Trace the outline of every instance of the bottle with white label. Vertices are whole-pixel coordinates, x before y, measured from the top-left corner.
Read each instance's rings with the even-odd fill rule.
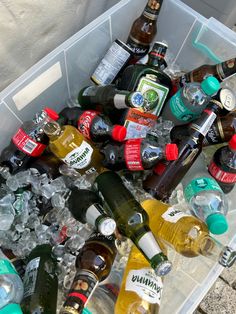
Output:
[[[68,125],[61,127],[57,122],[53,121],[48,123],[44,127],[44,131],[48,136],[50,140],[49,145],[51,152],[69,166],[75,169],[82,174],[97,171],[99,172],[102,168],[101,161],[102,157],[98,149],[97,149],[86,139],[84,137],[74,126]]]
[[[150,266],[148,262],[137,248],[134,245],[131,250],[125,270],[119,294],[115,305],[115,309],[114,314],[158,314],[161,300],[163,286],[162,277],[157,276],[154,271]],[[163,245],[162,247],[163,251],[164,249]]]
[[[211,177],[207,171],[205,163],[204,156],[201,154],[189,170],[185,176],[182,181],[184,193],[185,200],[189,203],[191,211],[193,212],[193,214],[206,223],[210,232],[214,234],[221,234],[227,231],[228,227],[227,221],[225,217],[228,211],[228,201],[225,195],[219,185],[214,178]]]
[[[94,227],[102,234],[106,236],[113,234],[116,228],[116,223],[113,218],[109,217],[104,211],[101,202],[100,198],[96,194],[96,193],[90,190],[83,189],[79,189],[75,187],[71,188],[71,193],[68,200],[68,208],[72,214],[74,218],[83,223],[88,223]]]
[[[22,299],[24,290],[22,281],[15,268],[8,258],[3,254],[0,249],[0,285],[1,289],[0,306],[0,313],[4,314],[8,314],[12,313],[17,314],[23,314],[23,313],[19,304]]]
[[[21,304],[23,313],[27,314],[36,313],[56,313],[57,300],[58,282],[56,271],[56,259],[52,255],[52,247],[48,244],[42,244],[44,245],[39,245],[32,250],[28,258],[28,262],[25,273],[23,281],[24,285],[24,294],[23,299]]]
[[[204,110],[207,104],[210,100],[212,95],[214,95],[220,88],[220,84],[215,77],[208,77],[200,83],[188,83],[175,94],[171,98],[165,105],[161,114],[162,117],[167,120],[171,120],[175,125],[182,125],[194,120],[198,118],[203,110]]]

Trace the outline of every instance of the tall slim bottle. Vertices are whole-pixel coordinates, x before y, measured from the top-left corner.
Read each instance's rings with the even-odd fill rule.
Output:
[[[60,159],[65,163],[71,167],[75,169],[82,174],[101,170],[101,163],[102,157],[97,149],[87,140],[84,137],[75,127],[67,125],[62,127],[56,122],[49,122],[44,127],[44,131],[48,136],[50,140],[49,144],[49,148],[54,155]]]
[[[149,223],[148,216],[142,207],[135,199],[129,190],[124,185],[119,175],[111,171],[105,171],[96,178],[94,186],[103,200],[108,206],[103,208],[108,208],[109,213],[113,216],[117,224],[117,227],[120,233],[131,239],[149,262],[151,266],[155,271],[157,275],[165,275],[171,270],[171,264],[167,259],[154,237],[152,232],[149,227]]]
[[[185,138],[180,142],[179,147],[179,156],[177,160],[169,162],[165,168],[161,176],[154,173],[149,176],[143,183],[144,189],[154,197],[158,199],[163,201],[167,201],[172,192],[180,182],[188,170],[192,165],[202,150],[202,145],[204,138],[209,130],[215,119],[220,109],[218,102],[211,101],[207,106],[200,117],[190,125],[190,129],[189,136]]]

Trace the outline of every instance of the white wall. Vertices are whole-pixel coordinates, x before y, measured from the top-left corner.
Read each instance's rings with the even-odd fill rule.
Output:
[[[0,71],[1,75],[0,86],[0,91],[8,85],[27,70],[30,67],[68,38],[103,12],[120,0],[0,0]]]

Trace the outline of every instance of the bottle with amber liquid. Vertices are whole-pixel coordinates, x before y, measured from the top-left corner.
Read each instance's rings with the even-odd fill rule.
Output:
[[[84,307],[88,301],[98,284],[100,282],[106,279],[110,272],[117,252],[115,244],[115,238],[112,236],[105,236],[95,232],[90,237],[85,243],[78,255],[76,261],[76,265],[77,271],[74,279],[68,294],[64,303],[63,307],[60,312],[62,314],[78,314],[82,313]]]
[[[77,170],[81,174],[94,172],[95,171],[100,171],[102,167],[101,164],[102,157],[97,149],[87,140],[84,137],[76,128],[70,125],[66,125],[62,127],[55,121],[47,123],[44,127],[44,131],[48,136],[50,140],[49,144],[49,148],[52,153],[66,164],[71,167]]]
[[[221,82],[225,80],[236,73],[236,58],[234,58],[218,64],[214,65],[203,65],[183,75],[176,79],[175,84],[179,86],[179,87],[183,87],[186,83],[193,82],[202,82],[204,78],[211,75],[215,77]]]
[[[140,16],[133,22],[126,44],[130,47],[133,52],[133,57],[131,62],[134,63],[147,54],[149,50],[151,42],[152,42],[157,32],[157,20],[161,7],[163,0],[148,0],[147,4],[144,10]]]
[[[153,172],[143,183],[144,189],[154,197],[157,199],[167,202],[172,192],[180,182],[189,169],[202,151],[202,145],[203,141],[211,126],[215,120],[220,109],[220,103],[218,102],[211,101],[198,119],[191,123],[190,127],[189,136],[184,138],[179,144],[179,156],[177,160],[172,161],[167,164],[164,170],[161,175],[159,175]]]

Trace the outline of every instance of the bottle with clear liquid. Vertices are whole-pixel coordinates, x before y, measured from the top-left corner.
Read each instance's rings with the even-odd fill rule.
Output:
[[[185,176],[182,181],[184,193],[184,197],[189,204],[190,208],[194,215],[206,223],[210,232],[214,234],[222,234],[227,231],[228,227],[227,221],[225,217],[228,211],[228,201],[225,195],[216,180],[210,176],[207,170],[205,163],[204,156],[201,154],[196,160]]]
[[[208,77],[200,83],[191,83],[187,84],[176,93],[171,98],[165,105],[161,113],[162,117],[167,120],[171,120],[175,125],[182,125],[194,120],[198,118],[210,100],[212,95],[214,95],[220,88],[220,84],[215,77]]]
[[[157,276],[152,269],[147,261],[138,249],[134,245],[131,250],[125,270],[120,290],[115,306],[114,314],[157,314],[159,310],[163,286],[162,278]]]
[[[3,314],[23,314],[23,313],[19,304],[22,299],[24,290],[22,281],[15,268],[8,258],[7,258],[0,249],[0,313]]]
[[[82,174],[86,173],[90,173],[96,171],[100,171],[102,167],[101,163],[102,157],[97,149],[87,140],[84,137],[75,127],[68,125],[61,127],[56,121],[48,123],[44,126],[44,131],[48,136],[50,140],[49,144],[49,148],[54,155],[60,159],[66,164],[71,167],[75,169]]]

